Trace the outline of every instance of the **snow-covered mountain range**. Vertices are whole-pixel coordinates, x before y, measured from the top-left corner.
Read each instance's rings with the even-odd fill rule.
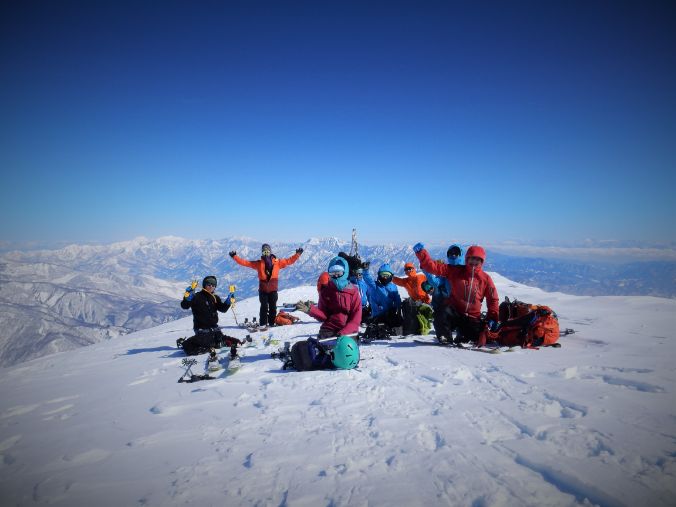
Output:
[[[56,250],[37,250],[0,254],[0,365],[8,365],[58,351],[68,350],[167,322],[186,315],[178,306],[184,287],[194,278],[200,280],[208,274],[215,274],[220,280],[219,293],[227,292],[228,284],[236,284],[239,298],[256,294],[257,282],[254,271],[238,266],[227,255],[234,248],[243,258],[256,259],[260,254],[261,241],[248,238],[229,238],[221,240],[191,240],[174,237],[164,237],[157,239],[138,238],[131,241],[102,245],[72,245]],[[526,260],[490,252],[486,269],[500,272],[516,280],[552,290],[596,294],[622,294],[621,288],[666,286],[666,290],[657,294],[671,296],[668,290],[674,290],[674,263],[654,273],[651,280],[618,274],[609,275],[589,267],[556,260]],[[341,250],[349,252],[350,244],[335,238],[325,238],[296,243],[272,243],[273,250],[280,258],[292,255],[297,247],[302,246],[305,252],[296,264],[282,271],[281,288],[312,284],[332,256]],[[382,262],[390,262],[395,270],[401,272],[405,261],[416,261],[410,245],[359,246],[361,257],[371,261],[374,269]],[[444,257],[446,247],[430,247],[434,257]]]
[[[672,506],[676,504],[676,370],[674,366],[676,300],[650,297],[583,297],[543,292],[492,274],[500,295],[549,305],[558,312],[562,327],[576,328],[577,333],[561,338],[561,349],[517,350],[496,355],[419,345],[410,337],[363,346],[360,369],[347,371],[287,372],[269,354],[280,346],[264,346],[267,333],[252,334],[256,347],[243,349],[243,369],[229,378],[180,385],[182,352],[175,349],[175,339],[192,333],[190,316],[113,340],[0,369],[0,491],[3,505],[105,506],[317,506],[592,506]],[[317,332],[319,324],[303,313],[299,324],[273,329],[276,340],[294,342]],[[316,292],[314,284],[281,291],[282,302],[313,298]],[[256,315],[259,300],[255,297],[237,302],[238,317]],[[245,337],[229,310],[220,320],[226,334]]]

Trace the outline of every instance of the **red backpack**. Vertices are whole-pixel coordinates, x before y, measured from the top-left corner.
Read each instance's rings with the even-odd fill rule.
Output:
[[[542,305],[533,305],[516,300],[512,301],[505,297],[505,301],[500,304],[499,311],[500,326],[497,332],[486,331],[485,339],[497,341],[501,346],[520,346],[526,348],[532,348],[551,345],[557,342],[560,336],[560,329],[557,315],[550,307]]]

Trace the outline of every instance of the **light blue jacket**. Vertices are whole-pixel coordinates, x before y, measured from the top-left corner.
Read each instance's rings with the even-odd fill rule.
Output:
[[[349,277],[349,281],[358,288],[360,293],[361,298],[361,302],[362,308],[368,304],[368,286],[366,282],[363,277],[359,278],[353,275]]]

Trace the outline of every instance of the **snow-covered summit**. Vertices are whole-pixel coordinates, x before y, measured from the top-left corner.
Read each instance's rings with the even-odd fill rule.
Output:
[[[500,295],[550,305],[558,312],[562,325],[578,332],[563,338],[561,349],[521,350],[496,355],[417,345],[409,338],[363,346],[361,368],[352,371],[284,372],[270,354],[277,347],[262,345],[262,333],[252,334],[259,347],[244,349],[242,370],[232,377],[192,384],[178,384],[182,354],[174,348],[177,337],[190,335],[191,317],[69,352],[58,354],[0,370],[0,487],[4,505],[242,505],[335,506],[538,505],[668,506],[676,504],[676,371],[673,367],[676,301],[646,297],[581,297],[547,293],[494,276]],[[315,333],[320,325],[302,313],[302,323],[273,329],[275,340],[293,342]],[[280,303],[317,297],[313,285],[280,291]],[[257,297],[238,302],[235,310],[238,320],[258,314]],[[232,311],[220,317],[226,334],[242,337],[247,333],[237,326]]]

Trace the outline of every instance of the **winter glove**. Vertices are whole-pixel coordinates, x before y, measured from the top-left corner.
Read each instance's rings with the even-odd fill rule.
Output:
[[[361,266],[363,270],[368,270],[370,266],[370,261],[364,261],[366,262],[362,262]]]
[[[302,247],[296,249],[296,254],[302,254],[304,250]]]
[[[499,324],[499,323],[493,320],[489,320],[487,323],[488,328],[491,332],[495,332],[498,330]]]
[[[295,305],[295,309],[304,313],[309,313],[310,309],[310,305],[306,302],[300,301]]]
[[[235,254],[236,256],[236,251],[233,250],[229,252],[229,256],[233,258],[234,258]]]
[[[235,295],[234,293],[230,293],[229,296],[230,303],[231,305],[235,303],[236,301]]]
[[[418,253],[421,251],[425,248],[423,243],[418,242],[420,243],[416,243],[413,247],[413,251],[416,253]]]
[[[186,287],[184,295],[184,299],[188,301],[190,301],[193,299],[194,293],[194,289],[191,287]]]

